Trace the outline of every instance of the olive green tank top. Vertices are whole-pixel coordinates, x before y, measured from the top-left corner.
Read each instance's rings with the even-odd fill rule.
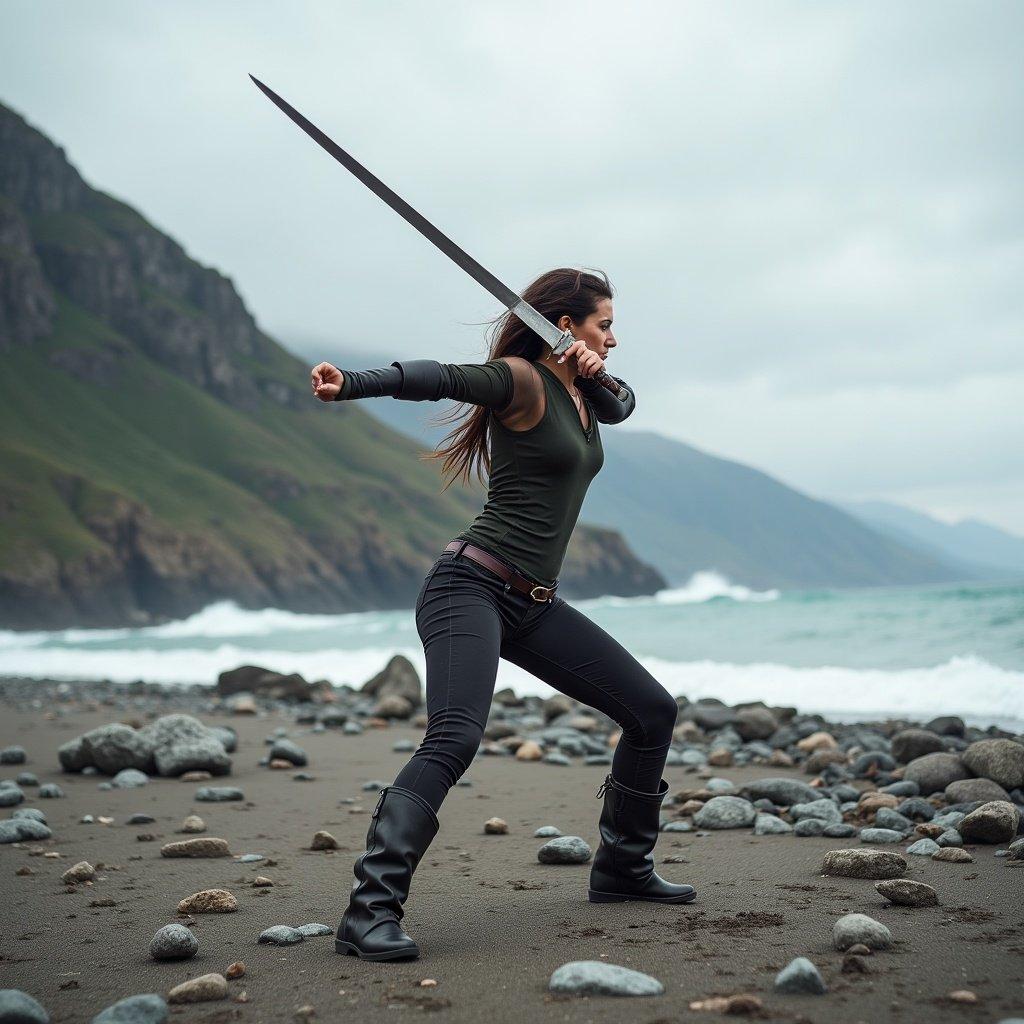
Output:
[[[554,586],[588,487],[603,465],[604,455],[594,407],[585,396],[589,427],[585,429],[575,402],[555,373],[542,363],[534,361],[545,385],[545,411],[540,421],[528,430],[516,431],[504,425],[491,410],[489,414],[491,467],[486,504],[474,521],[456,537],[469,540],[515,566],[523,574],[542,586]]]

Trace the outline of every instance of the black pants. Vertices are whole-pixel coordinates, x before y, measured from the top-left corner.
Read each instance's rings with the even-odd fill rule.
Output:
[[[549,602],[539,602],[506,586],[499,576],[465,556],[447,550],[434,563],[424,580],[415,607],[416,627],[425,650],[428,725],[421,743],[394,783],[422,795],[437,812],[449,790],[468,768],[480,745],[491,705],[499,657],[520,666],[550,686],[608,715],[622,727],[622,735],[614,751],[611,771],[615,780],[649,793],[658,790],[677,715],[675,699],[618,641],[557,595]]]

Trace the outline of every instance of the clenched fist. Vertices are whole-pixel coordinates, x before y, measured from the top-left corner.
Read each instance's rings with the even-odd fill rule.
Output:
[[[321,362],[311,371],[311,385],[315,397],[325,402],[334,402],[344,383],[344,376],[340,370],[328,362]]]

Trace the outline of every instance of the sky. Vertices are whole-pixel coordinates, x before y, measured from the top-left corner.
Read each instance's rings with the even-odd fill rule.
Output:
[[[500,305],[284,117],[249,81],[250,72],[268,84],[517,292],[551,266],[601,267],[614,282],[616,346],[607,365],[638,393],[629,427],[653,430],[763,470],[817,498],[895,500],[951,522],[974,516],[1024,536],[1024,71],[1024,3],[794,0],[619,2],[258,2],[4,0],[0,8],[0,99],[61,146],[89,183],[133,205],[196,259],[228,275],[262,328],[296,352],[347,346],[460,363],[487,359],[482,322],[500,313]]]

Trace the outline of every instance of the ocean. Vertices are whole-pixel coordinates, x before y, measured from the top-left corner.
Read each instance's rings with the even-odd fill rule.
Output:
[[[940,714],[958,714],[970,724],[1024,731],[1024,581],[756,592],[711,572],[699,572],[684,586],[637,598],[608,597],[570,602],[626,646],[673,695],[719,698],[727,703],[760,700],[846,721],[862,718],[897,717],[926,720]],[[424,661],[411,610],[309,616],[280,610],[247,611],[230,602],[219,602],[182,621],[144,628],[23,632],[0,631],[0,673],[12,676],[215,684],[218,673],[250,662],[277,671],[359,687],[397,653],[405,654],[424,677]],[[496,687],[512,686],[518,693],[549,695],[552,689],[517,667],[501,661]]]

